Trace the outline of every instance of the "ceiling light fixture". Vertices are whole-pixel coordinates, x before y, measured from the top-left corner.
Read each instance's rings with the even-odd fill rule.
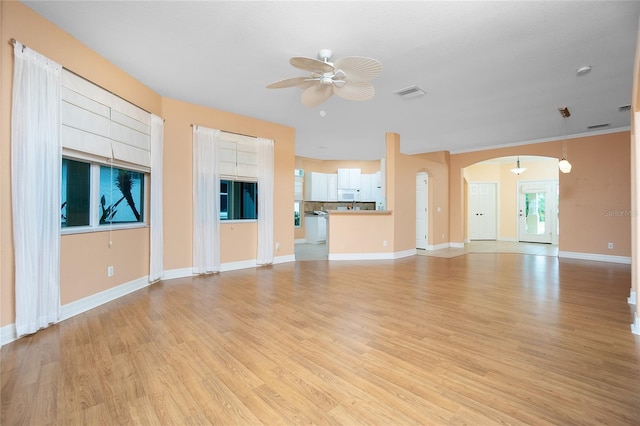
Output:
[[[566,155],[567,150],[566,129],[566,119],[571,115],[567,107],[558,108],[560,113],[563,118],[563,151],[562,158],[558,164],[559,170],[563,173],[570,173],[572,166],[570,162],[566,159],[567,153]]]
[[[577,77],[581,77],[586,75],[591,72],[592,68],[591,66],[587,65],[588,66],[583,66],[577,69],[576,71],[576,75]]]
[[[517,175],[519,175],[525,171],[527,169],[525,168],[520,166],[520,164],[519,155],[518,157],[516,167],[511,169],[511,173],[512,172]]]

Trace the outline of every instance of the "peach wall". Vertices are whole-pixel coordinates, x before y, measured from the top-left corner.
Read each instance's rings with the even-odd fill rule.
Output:
[[[192,261],[192,124],[253,136],[274,140],[275,184],[274,203],[274,243],[279,243],[280,248],[274,256],[294,255],[294,229],[292,215],[294,198],[295,132],[292,128],[219,110],[191,104],[173,99],[163,98],[163,115],[165,119],[164,170],[165,268],[174,269],[191,267]],[[257,250],[255,233],[250,235],[257,227],[253,224],[238,224],[232,226],[225,224],[221,230],[221,262],[232,262],[255,259]]]
[[[356,253],[390,253],[394,251],[393,240],[393,219],[392,215],[373,214],[338,214],[330,213],[328,224],[329,233],[328,240],[328,253],[333,254]],[[382,243],[387,240],[387,247]]]
[[[311,172],[328,173],[337,173],[338,168],[359,168],[363,174],[372,174],[381,171],[380,160],[322,160],[303,157],[296,157],[296,168],[304,169],[305,173]]]
[[[630,133],[626,131],[585,137],[577,137],[568,140],[568,158],[574,166],[570,174],[559,174],[560,190],[560,231],[559,247],[561,251],[620,256],[631,256],[631,233],[630,216],[625,216],[625,212],[630,211]],[[464,239],[464,207],[462,175],[463,168],[475,163],[493,158],[514,155],[536,155],[557,158],[562,156],[562,141],[549,142],[452,155],[450,174],[451,208],[451,241],[462,243]],[[614,250],[607,249],[607,242],[614,242]],[[622,212],[622,216],[618,216],[615,212]]]
[[[429,227],[428,244],[435,245],[448,242],[449,226],[449,192],[448,165],[449,157],[448,153],[441,152],[416,155],[405,155],[400,152],[400,135],[388,132],[386,157],[387,169],[387,209],[392,210],[394,218],[394,251],[398,252],[415,249],[416,241],[415,231],[416,215],[415,179],[418,172],[426,172],[429,176]]]
[[[110,235],[108,231],[67,235],[61,237],[61,260],[60,264],[61,300],[62,305],[90,296],[118,285],[132,281],[148,275],[149,271],[149,227],[126,230],[115,230],[111,232],[111,246],[109,246]],[[114,266],[114,273],[113,277],[107,277],[107,266]]]
[[[10,180],[10,117],[13,65],[13,48],[8,41],[13,38],[121,97],[155,114],[161,115],[161,97],[155,93],[22,4],[17,2],[3,0],[1,22],[1,70],[0,169],[2,186],[0,190],[0,242],[1,246],[0,265],[0,327],[12,323],[15,317],[14,295],[13,254]],[[114,246],[110,249],[104,244],[104,233],[94,233],[79,235],[66,235],[61,237],[61,295],[64,304],[94,292],[104,290],[125,283],[130,279],[148,275],[148,229],[138,229],[114,232]],[[115,274],[111,279],[106,279],[106,264],[108,258],[121,263],[114,264]],[[129,256],[119,256],[124,250]]]

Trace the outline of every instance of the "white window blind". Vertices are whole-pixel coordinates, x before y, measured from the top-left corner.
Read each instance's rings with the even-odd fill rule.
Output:
[[[62,77],[61,133],[63,149],[82,154],[88,154],[120,161],[141,167],[148,171],[150,167],[150,134],[151,114],[67,70],[63,70]]]
[[[250,180],[257,180],[258,176],[258,155],[256,138],[226,132],[222,132],[219,148],[219,158],[220,172],[221,176],[233,179],[240,178],[246,178]]]

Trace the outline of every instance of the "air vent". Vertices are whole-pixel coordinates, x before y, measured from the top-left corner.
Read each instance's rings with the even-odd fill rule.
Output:
[[[610,123],[603,123],[605,124],[600,124],[588,126],[587,129],[592,130],[600,129],[605,128],[610,126]]]
[[[629,103],[628,105],[619,106],[618,109],[619,112],[625,112],[630,111],[631,107]]]
[[[416,86],[412,86],[394,92],[402,98],[404,99],[408,99],[417,97],[422,96],[426,94],[423,90]]]

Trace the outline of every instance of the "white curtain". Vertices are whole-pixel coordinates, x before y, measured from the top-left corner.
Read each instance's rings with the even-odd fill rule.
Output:
[[[151,115],[151,156],[150,221],[150,264],[149,281],[153,282],[162,278],[164,270],[163,267],[163,158],[164,124],[163,119],[155,115]]]
[[[273,228],[274,224],[273,212],[274,182],[274,141],[269,139],[257,138],[258,150],[258,190],[259,194],[258,207],[258,232],[257,265],[273,264],[274,260],[274,232]]]
[[[197,274],[220,272],[220,178],[217,154],[219,142],[220,131],[200,126],[193,126],[193,272]]]
[[[60,138],[61,66],[38,53],[16,42],[14,46],[14,66],[11,129],[11,147],[12,213],[15,266],[16,332],[18,337],[29,334],[58,321],[60,312],[59,274],[60,270],[60,235],[61,147]]]

